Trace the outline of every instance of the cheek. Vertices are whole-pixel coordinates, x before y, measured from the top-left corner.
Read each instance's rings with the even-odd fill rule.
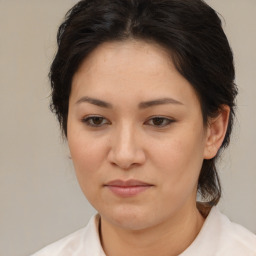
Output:
[[[93,205],[93,202],[97,202],[97,192],[99,188],[99,180],[101,176],[98,171],[99,170],[103,160],[102,157],[102,151],[97,144],[93,144],[90,138],[85,139],[78,136],[79,137],[70,138],[69,145],[71,155],[76,175],[78,182],[83,193],[91,204]]]
[[[175,194],[186,190],[190,190],[194,188],[197,183],[198,178],[201,168],[203,160],[203,147],[202,136],[200,132],[196,135],[191,132],[181,132],[180,134],[176,134],[175,138],[171,138],[164,143],[163,143],[157,147],[152,155],[156,156],[155,157],[155,161],[158,169],[162,171],[159,173],[164,181],[164,190],[169,190],[176,191]]]
[[[87,189],[88,186],[93,183],[94,180],[96,180],[98,174],[98,170],[102,168],[99,167],[103,164],[106,150],[105,143],[99,141],[94,139],[90,136],[86,136],[83,134],[77,134],[73,133],[69,138],[68,142],[72,160],[73,162],[78,181],[83,190]]]

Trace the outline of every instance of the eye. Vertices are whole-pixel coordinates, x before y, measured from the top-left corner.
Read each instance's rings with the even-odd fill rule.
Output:
[[[174,122],[174,120],[169,118],[158,116],[157,116],[150,118],[147,122],[146,120],[146,124],[157,127],[164,127],[169,125]]]
[[[82,122],[89,126],[96,127],[100,127],[106,124],[109,124],[110,122],[108,120],[101,116],[89,116],[87,117],[83,119],[82,118]]]

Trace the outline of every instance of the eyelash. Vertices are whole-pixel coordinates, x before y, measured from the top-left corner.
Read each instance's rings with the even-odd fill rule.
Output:
[[[172,123],[176,121],[173,119],[162,116],[153,116],[149,118],[145,123],[148,123],[150,121],[157,121],[157,120],[159,121],[160,120],[164,122],[164,124],[157,125],[151,124],[151,126],[153,126],[157,128],[163,128],[168,126]]]
[[[98,118],[106,121],[108,119],[103,118],[105,117],[95,115],[93,116],[89,116],[83,119],[82,118],[82,122],[89,126],[98,128],[103,126],[104,125],[108,123],[109,124],[111,123],[109,122],[108,121],[104,123],[99,125],[92,123],[94,119],[94,122],[96,118]]]
[[[82,118],[82,122],[91,127],[99,128],[107,124],[112,124],[107,119],[102,116],[99,116],[95,115],[93,116],[89,116],[83,119]],[[148,122],[153,121],[162,121],[165,123],[159,125],[149,124],[149,125],[154,127],[161,128],[169,126],[172,123],[176,121],[173,119],[161,116],[151,116],[144,124],[150,123]],[[92,122],[97,118],[105,122],[102,123],[104,124],[96,124]]]

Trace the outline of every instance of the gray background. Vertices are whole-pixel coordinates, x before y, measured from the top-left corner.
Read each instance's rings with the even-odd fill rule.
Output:
[[[65,13],[76,1],[68,0],[0,0],[0,117],[0,249],[0,256],[25,256],[54,241],[84,226],[94,211],[90,206],[82,194],[76,180],[66,143],[61,140],[57,122],[48,107],[50,90],[47,75],[50,63],[55,51],[55,40],[57,28]],[[231,146],[224,154],[219,165],[223,188],[223,198],[219,206],[232,220],[243,225],[252,231],[256,233],[256,164],[255,160],[256,144],[256,102],[256,21],[255,17],[256,9],[256,0],[208,0],[207,2],[225,17],[224,27],[234,51],[237,74],[236,81],[239,87],[237,120]]]

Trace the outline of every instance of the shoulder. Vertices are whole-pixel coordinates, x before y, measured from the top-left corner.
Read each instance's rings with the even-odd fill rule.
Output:
[[[211,256],[226,256],[230,255],[235,256],[240,256],[244,255],[249,256],[256,256],[256,235],[251,232],[240,225],[232,222],[223,214],[219,211],[217,207],[213,207],[208,215],[202,228],[198,235],[194,241],[181,255],[184,256],[204,255]]]
[[[220,241],[221,249],[224,253],[225,252],[229,251],[230,252],[234,251],[235,255],[248,255],[248,256],[252,255],[256,256],[256,235],[251,232],[242,226],[238,224],[231,222],[227,217],[216,210],[216,219],[219,219],[220,225]]]
[[[104,256],[100,244],[99,236],[98,235],[97,228],[99,220],[99,216],[97,215],[92,217],[86,227],[79,230],[49,245],[32,255],[30,256],[66,256],[75,255],[80,256],[84,255],[97,256]]]

